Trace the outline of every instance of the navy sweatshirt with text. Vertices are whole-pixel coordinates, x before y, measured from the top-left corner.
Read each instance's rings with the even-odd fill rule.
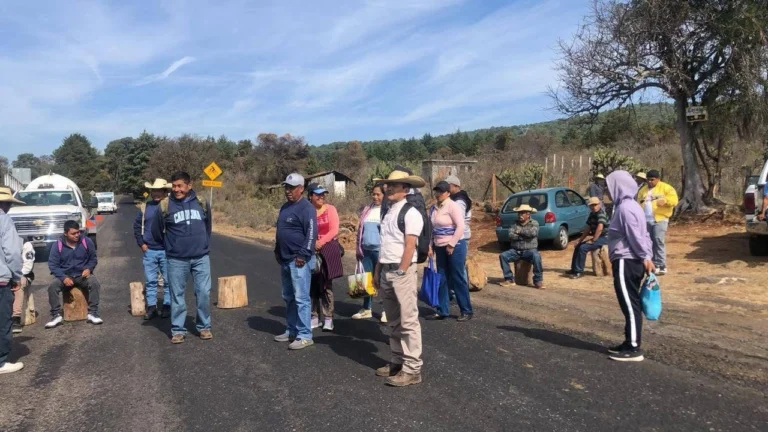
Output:
[[[51,245],[48,262],[49,270],[53,276],[62,281],[67,277],[74,278],[78,277],[82,275],[83,270],[88,269],[93,274],[98,262],[95,246],[89,237],[82,237],[77,243],[74,248],[68,246],[63,235],[59,240]],[[61,252],[59,252],[59,242],[62,244]],[[84,239],[86,247],[82,244]]]
[[[163,238],[166,254],[169,258],[185,259],[202,257],[209,253],[209,242],[212,228],[210,206],[206,201],[206,209],[202,208],[194,190],[190,191],[184,199],[178,200],[172,194],[168,199],[168,211],[166,215],[159,215],[153,218],[152,229],[152,237],[157,238]]]
[[[282,206],[278,218],[276,236],[275,255],[277,260],[282,264],[287,264],[299,256],[307,262],[315,252],[315,243],[318,236],[317,231],[317,212],[310,202],[306,198],[302,198],[295,203],[287,202]]]

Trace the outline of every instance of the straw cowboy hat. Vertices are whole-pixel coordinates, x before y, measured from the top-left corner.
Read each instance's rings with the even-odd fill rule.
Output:
[[[536,213],[537,211],[536,209],[527,204],[524,204],[512,210],[515,212],[523,212]]]
[[[156,178],[153,183],[145,182],[144,185],[147,189],[170,189],[171,185],[167,183],[167,181],[161,178]]]
[[[424,187],[426,183],[421,177],[409,174],[403,171],[397,170],[392,171],[386,179],[382,179],[376,178],[372,180],[376,183],[383,183],[387,184],[394,183],[402,183],[407,184],[413,187],[418,188]]]
[[[642,172],[638,172],[635,176],[636,178],[640,178],[644,180],[647,180],[647,176],[646,173]]]
[[[599,173],[595,175],[594,178],[599,179],[605,179],[605,176],[603,174]]]
[[[600,205],[602,204],[600,199],[597,197],[592,197],[588,200],[587,204],[590,206],[595,205]]]
[[[12,202],[10,203],[20,204],[24,205],[25,203],[13,197],[12,193],[10,188],[6,187],[0,187],[0,202]]]

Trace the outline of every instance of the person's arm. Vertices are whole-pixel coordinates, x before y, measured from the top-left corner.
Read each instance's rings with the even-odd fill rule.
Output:
[[[407,271],[412,263],[413,256],[416,250],[418,236],[414,235],[405,235],[405,244],[404,253],[401,259],[398,269],[402,271]]]
[[[461,209],[461,207],[454,202],[449,208],[449,215],[455,227],[455,231],[450,240],[449,241],[449,245],[451,248],[455,247],[458,242],[462,239],[464,233],[465,223],[464,218],[465,214]]]
[[[768,212],[768,194],[764,194],[762,203],[763,207],[763,209],[760,215],[764,221],[766,218],[766,212]],[[768,192],[768,187],[766,187],[766,191]],[[760,217],[757,218],[760,219]]]
[[[671,185],[667,185],[667,187],[665,190],[665,194],[664,198],[665,202],[663,205],[667,207],[674,208],[678,204],[679,200],[676,190]]]
[[[143,216],[142,210],[139,210],[133,224],[133,228],[134,236],[139,247],[142,247],[144,244],[143,236],[141,232],[141,228]],[[152,228],[145,225],[145,230]]]
[[[297,252],[298,258],[305,262],[310,260],[315,250],[315,245],[317,237],[317,233],[316,214],[314,209],[310,206],[305,206],[305,210],[302,216],[303,230],[305,237],[302,243],[302,248]]]
[[[152,215],[151,219],[145,220],[145,230],[149,228],[151,232],[153,239],[161,239],[161,243],[164,242],[165,232],[165,217],[159,207],[156,212]]]
[[[64,272],[64,270],[61,266],[61,258],[60,253],[58,249],[58,242],[56,242],[51,245],[48,261],[48,266],[50,271],[53,276],[62,281],[63,281],[68,277]]]
[[[88,260],[86,265],[86,269],[88,269],[92,275],[98,263],[97,255],[95,246],[91,239],[86,237],[86,243],[88,246],[87,254],[88,252]]]
[[[22,275],[27,275],[31,273],[34,267],[35,256],[35,252],[34,248],[31,243],[28,242],[23,244],[22,257],[23,264],[22,267]]]
[[[521,238],[520,234],[521,230],[518,224],[514,224],[509,230],[508,234],[510,241],[519,241]]]
[[[4,226],[0,226],[2,230],[2,237],[0,237],[0,245],[8,267],[11,273],[10,283],[20,282],[22,275],[22,258],[21,254],[22,246],[21,239],[16,230],[12,220],[9,218],[4,218],[5,222]]]
[[[650,260],[653,258],[652,245],[648,231],[646,221],[637,219],[633,213],[628,212],[623,214],[624,218],[625,234],[628,246],[635,256],[639,257],[644,260]]]
[[[602,232],[604,228],[604,224],[603,222],[599,222],[597,226],[594,235],[591,237],[594,239],[599,239],[602,234]]]
[[[340,223],[338,214],[336,209],[333,205],[328,205],[326,209],[326,213],[329,221],[329,231],[324,235],[319,237],[317,241],[317,247],[320,248],[338,236]]]
[[[212,234],[212,213],[210,205],[210,202],[206,200],[206,222],[205,220],[206,227],[206,231],[209,241]]]
[[[537,222],[532,219],[529,223],[524,226],[520,232],[520,236],[524,239],[532,239],[538,236],[539,227]]]

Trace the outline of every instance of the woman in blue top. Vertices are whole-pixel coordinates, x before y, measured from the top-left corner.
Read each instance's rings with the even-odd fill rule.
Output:
[[[379,250],[381,242],[380,236],[381,206],[384,195],[381,185],[375,185],[371,192],[372,202],[366,206],[361,210],[357,234],[357,259],[363,263],[364,270],[367,272],[373,272],[379,258]],[[353,319],[365,319],[372,318],[372,297],[368,296],[363,299],[363,308],[357,313],[352,316]],[[383,311],[381,317],[381,322],[386,322],[386,316]]]

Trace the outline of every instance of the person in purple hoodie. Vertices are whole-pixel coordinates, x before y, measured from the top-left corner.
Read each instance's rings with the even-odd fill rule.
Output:
[[[620,361],[641,361],[645,358],[640,347],[643,319],[640,295],[640,289],[644,276],[654,271],[652,244],[647,228],[645,214],[635,199],[638,190],[638,186],[630,173],[626,171],[615,171],[606,178],[608,192],[614,204],[614,211],[608,233],[608,243],[610,259],[612,263],[615,290],[620,307],[625,317],[625,339],[623,343],[608,350],[610,359]]]

